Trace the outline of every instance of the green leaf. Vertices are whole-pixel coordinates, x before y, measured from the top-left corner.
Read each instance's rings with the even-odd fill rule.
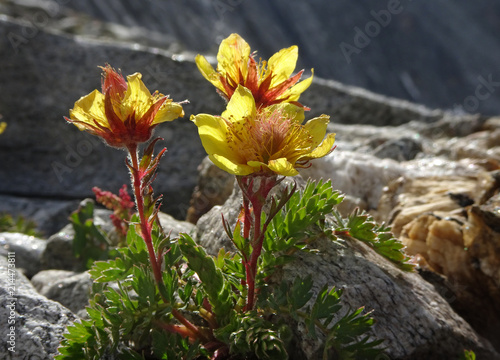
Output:
[[[341,305],[339,304],[342,291],[334,288],[328,291],[328,287],[326,284],[320,291],[317,296],[316,301],[313,306],[311,312],[311,318],[313,321],[317,320],[324,319],[323,325],[327,327],[332,320],[335,314],[341,309]]]
[[[412,260],[404,253],[404,246],[399,240],[394,237],[389,228],[383,224],[379,225],[374,221],[373,217],[364,212],[357,209],[345,220],[338,220],[342,217],[337,213],[336,215],[337,221],[340,226],[335,231],[346,231],[353,237],[364,242],[374,249],[378,253],[397,265],[401,269],[405,271],[412,271],[415,266],[408,261]]]
[[[91,201],[87,201],[77,210],[71,214],[69,218],[75,233],[73,241],[73,252],[76,258],[80,258],[86,269],[90,268],[95,260],[104,260],[108,258],[110,247],[110,242],[105,234],[101,231],[99,227],[94,224],[94,203]]]
[[[305,245],[304,241],[314,238],[314,235],[322,232],[324,228],[325,220],[337,205],[342,201],[343,197],[338,191],[334,191],[330,181],[326,182],[321,181],[317,182],[309,181],[302,192],[295,192],[292,194],[284,194],[288,197],[288,201],[281,211],[277,212],[270,222],[266,232],[263,244],[263,248],[267,252],[273,253],[275,261],[273,261],[273,257],[267,257],[262,265],[261,269],[267,276],[273,272],[275,267],[280,266],[287,261],[280,260],[280,256],[285,256],[290,251],[302,249]]]
[[[229,324],[224,327],[215,330],[216,337],[230,346],[231,354],[240,354],[240,358],[246,358],[246,355],[255,355],[258,359],[275,360],[284,360],[289,358],[282,337],[288,338],[288,331],[282,331],[285,329],[280,328],[259,316],[255,311],[239,314],[233,311],[231,314],[231,320]]]
[[[225,324],[228,318],[230,310],[232,309],[232,300],[230,286],[226,281],[221,270],[216,267],[216,262],[211,256],[207,255],[204,249],[196,244],[190,236],[186,234],[181,234],[179,241],[180,248],[187,261],[188,266],[196,272],[208,297],[210,303],[220,325]]]
[[[120,279],[124,279],[128,274],[128,270],[125,265],[122,259],[118,258],[114,260],[102,261],[96,261],[93,265],[89,272],[93,279],[97,282],[106,282],[115,281]]]
[[[248,256],[248,253],[249,241],[242,236],[241,235],[241,225],[240,221],[237,221],[232,235],[232,240],[236,248],[240,250],[240,252]]]
[[[152,337],[153,353],[157,359],[170,359],[174,360],[178,359],[189,360],[204,358],[209,356],[209,353],[197,342],[193,344],[187,339],[183,338],[177,334],[164,331],[153,330]]]
[[[39,237],[43,236],[36,230],[37,225],[34,221],[27,219],[22,216],[16,216],[15,218],[11,215],[7,213],[0,213],[0,232],[10,232],[21,233],[32,236]]]
[[[460,357],[460,360],[476,360],[476,356],[474,352],[471,350],[464,350]]]
[[[368,359],[373,359],[382,354],[384,349],[379,347],[383,340],[371,340],[366,334],[370,329],[375,321],[370,317],[370,313],[363,313],[364,307],[353,310],[350,310],[330,328],[330,332],[325,345],[325,354],[332,350],[339,358]]]
[[[175,300],[175,294],[179,291],[178,284],[178,276],[175,270],[170,268],[166,268],[162,273],[163,283],[164,285],[161,290],[162,291],[162,295],[169,303],[173,303]]]
[[[290,305],[297,310],[301,308],[306,305],[306,304],[311,298],[313,294],[311,291],[313,283],[311,276],[304,278],[304,279],[297,277],[294,281],[290,290],[288,293]]]
[[[188,303],[191,298],[191,296],[193,292],[193,282],[191,281],[186,281],[188,282],[184,283],[184,287],[180,288],[179,287],[178,293],[181,300],[186,304]]]

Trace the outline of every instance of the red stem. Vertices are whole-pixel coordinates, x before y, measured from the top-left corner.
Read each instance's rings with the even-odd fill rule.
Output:
[[[249,202],[248,198],[244,195],[243,197],[244,217],[244,226],[243,235],[245,239],[248,239],[250,235],[251,221],[251,214],[249,206]]]
[[[156,258],[152,242],[151,231],[151,227],[145,216],[144,205],[144,201],[141,186],[142,174],[139,167],[137,152],[137,145],[133,145],[128,148],[132,164],[132,174],[134,193],[136,201],[136,204],[140,219],[140,223],[142,236],[146,244],[155,279],[158,284],[162,282],[162,278],[161,271]]]
[[[158,286],[161,286],[163,280],[162,279],[161,271],[152,243],[151,226],[149,222],[147,221],[144,209],[144,198],[143,198],[141,182],[143,174],[139,168],[139,163],[137,153],[137,145],[134,144],[128,148],[132,164],[132,169],[131,169],[135,199],[136,199],[136,204],[140,219],[140,223],[142,236],[146,244],[155,279]],[[208,341],[207,337],[203,335],[197,327],[190,322],[176,309],[172,309],[172,314],[180,323],[184,325],[189,332],[193,334],[193,336],[203,340]]]
[[[188,329],[195,337],[206,342],[210,341],[209,340],[205,335],[201,333],[199,329],[193,324],[186,319],[177,309],[173,308],[172,311],[172,315]]]
[[[247,303],[245,307],[245,311],[249,311],[253,309],[255,301],[255,282],[257,267],[257,263],[262,251],[264,237],[266,229],[261,229],[261,218],[263,206],[270,191],[277,183],[275,178],[269,178],[264,176],[260,178],[259,187],[257,191],[253,191],[253,180],[246,177],[240,178],[238,182],[243,192],[243,203],[245,215],[244,222],[244,235],[247,239],[250,233],[251,221],[253,220],[254,229],[253,234],[253,240],[251,241],[252,251],[249,262],[245,257],[242,260],[244,264],[246,272],[246,280],[248,288],[247,299]],[[250,211],[250,202],[252,205],[253,212]]]
[[[261,238],[261,220],[260,222],[262,208],[260,204],[257,206],[253,205],[254,225],[254,240],[252,245],[253,249],[248,266],[246,266],[247,274],[248,293],[247,298],[247,304],[245,310],[249,311],[253,309],[255,297],[255,282],[257,263],[259,257],[261,253],[263,242]]]

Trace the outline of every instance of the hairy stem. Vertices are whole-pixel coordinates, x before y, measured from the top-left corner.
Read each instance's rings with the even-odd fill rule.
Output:
[[[151,264],[156,282],[159,287],[163,286],[163,281],[158,258],[156,257],[152,241],[151,226],[146,216],[144,205],[142,182],[143,173],[139,167],[139,161],[137,151],[137,145],[133,145],[128,148],[131,161],[131,168],[132,184],[136,201],[136,205],[140,220],[141,234],[146,244],[148,251]],[[172,314],[180,323],[184,325],[185,329],[190,333],[192,337],[207,341],[209,340],[206,336],[201,333],[199,329],[185,318],[176,308],[172,309]]]
[[[269,221],[262,226],[261,221],[263,208],[268,195],[271,189],[278,183],[275,176],[262,176],[257,175],[253,176],[245,176],[238,178],[238,183],[243,193],[244,229],[244,235],[247,240],[249,236],[253,237],[250,241],[252,249],[249,261],[244,255],[242,258],[246,272],[246,281],[248,289],[247,298],[247,303],[245,307],[245,311],[249,311],[253,309],[256,295],[255,284],[258,260],[261,254],[265,232]],[[254,191],[254,179],[259,178],[258,188]],[[253,233],[250,235],[250,229],[253,222]],[[250,203],[252,207],[250,211]]]
[[[129,147],[129,152],[133,170],[131,170],[132,180],[132,184],[136,201],[137,208],[140,219],[141,233],[147,247],[156,282],[161,283],[162,279],[160,267],[159,267],[152,242],[151,227],[148,221],[147,221],[144,209],[144,201],[141,183],[142,174],[139,168],[139,164],[136,145]]]

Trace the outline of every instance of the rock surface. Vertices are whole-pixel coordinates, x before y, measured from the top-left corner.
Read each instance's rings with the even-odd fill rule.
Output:
[[[124,43],[120,44],[55,34],[48,28],[30,29],[25,23],[2,17],[0,21],[0,47],[6,53],[0,60],[0,84],[2,89],[10,89],[0,96],[1,116],[9,125],[2,136],[0,177],[5,180],[0,183],[0,193],[5,201],[11,203],[6,210],[36,218],[45,224],[64,222],[77,200],[93,196],[91,189],[95,186],[115,192],[129,179],[124,163],[125,153],[105,146],[100,140],[69,125],[63,119],[76,100],[100,86],[99,66],[108,62],[126,74],[141,72],[146,85],[152,90],[157,89],[178,101],[191,98],[192,103],[184,105],[186,117],[158,127],[155,134],[166,139],[160,145],[168,147],[168,152],[162,161],[156,183],[155,192],[164,194],[163,210],[177,218],[185,218],[189,204],[189,200],[197,179],[197,167],[205,156],[196,128],[188,119],[191,114],[204,113],[218,114],[225,105],[213,88],[199,73],[191,55],[176,56],[165,51]],[[336,123],[348,122],[383,125],[404,123],[413,120],[429,122],[442,118],[443,112],[430,110],[422,106],[392,99],[330,81],[318,79],[304,96],[304,103],[313,108],[310,117],[323,113],[330,114]],[[14,52],[11,40],[29,31],[33,30],[32,37],[21,42]],[[39,198],[52,199],[53,203],[43,202]]]
[[[41,263],[40,259],[41,255],[45,250],[47,244],[46,240],[35,238],[36,237],[17,233],[12,233],[4,232],[0,234],[0,256],[6,257],[10,251],[16,254],[16,268],[28,277],[32,277],[36,273],[41,270]]]
[[[488,342],[480,337],[465,320],[456,313],[437,290],[417,274],[404,272],[398,269],[391,263],[377,254],[371,249],[355,239],[347,238],[341,243],[322,238],[313,244],[312,248],[320,251],[298,252],[296,260],[284,266],[282,271],[277,274],[278,280],[285,279],[292,282],[295,277],[311,275],[315,284],[312,290],[316,292],[325,284],[343,289],[342,305],[348,308],[357,308],[364,305],[367,310],[374,310],[373,315],[377,320],[370,334],[374,338],[386,338],[387,355],[392,359],[440,359],[457,358],[464,348],[473,349],[479,358],[499,359],[500,357]],[[229,221],[234,223],[241,200],[236,190],[223,206],[216,206],[198,221],[199,242],[212,254],[216,254],[220,247],[230,248],[230,243],[224,232],[220,218],[221,212]],[[295,340],[305,353],[297,355],[296,359],[316,359],[320,357],[318,350],[320,344],[308,342],[305,335],[298,326]]]
[[[86,314],[85,308],[88,304],[90,293],[92,286],[92,280],[90,276],[87,272],[78,273],[64,270],[44,270],[36,274],[31,280],[32,284],[39,293],[49,299],[57,302],[66,307],[80,317],[84,317]]]
[[[32,220],[36,224],[37,230],[45,237],[52,235],[64,226],[68,221],[69,214],[77,208],[80,201],[76,200],[29,198],[13,195],[0,195],[0,213],[6,213],[14,215],[21,215],[25,218]]]
[[[73,251],[73,240],[75,233],[72,224],[68,224],[56,233],[49,237],[46,242],[46,246],[40,257],[40,262],[43,270],[53,269],[73,271],[80,271],[85,268],[85,266],[80,259],[75,259]],[[114,233],[114,228],[110,220],[109,216],[112,212],[106,209],[94,208],[94,216],[93,221],[95,225],[100,227],[103,232],[107,233],[112,240]],[[83,205],[87,202],[95,202],[90,199],[84,199],[79,205]]]
[[[417,255],[422,268],[431,270],[445,276],[447,285],[451,292],[449,299],[451,305],[473,325],[477,331],[490,340],[495,347],[500,347],[500,342],[497,335],[500,330],[500,308],[498,301],[500,294],[500,202],[498,193],[500,188],[500,178],[497,171],[490,174],[481,174],[478,179],[473,177],[435,180],[424,178],[410,181],[399,190],[399,194],[394,198],[398,200],[394,211],[393,228],[407,248],[409,255]]]
[[[11,0],[1,2],[0,11],[42,28],[53,28],[63,32],[122,41],[129,41],[166,48],[174,52],[190,51],[215,54],[220,40],[233,32],[239,32],[265,60],[278,49],[297,44],[300,50],[299,68],[314,69],[318,76],[369,89],[376,92],[425,104],[431,107],[456,108],[461,111],[498,114],[500,110],[497,60],[500,56],[499,39],[493,35],[499,32],[500,4],[486,0],[480,0],[473,3],[447,0],[436,2],[394,1],[339,0],[335,2],[288,0],[264,1],[214,0],[151,0],[139,5],[133,0],[114,0],[103,3],[99,0],[73,1],[52,1],[33,0],[21,2]]]
[[[395,234],[407,245],[409,254],[416,256],[416,261],[420,263],[422,273],[440,292],[458,313],[462,316],[483,336],[489,339],[496,348],[500,349],[498,338],[500,320],[499,295],[500,254],[498,250],[498,214],[499,208],[498,201],[500,160],[498,132],[500,128],[500,120],[496,118],[486,119],[472,116],[460,118],[445,116],[435,123],[413,122],[401,125],[381,127],[331,124],[330,130],[337,132],[337,148],[330,156],[313,161],[311,167],[300,171],[303,177],[332,179],[334,187],[346,193],[346,200],[341,211],[345,216],[356,207],[369,211],[381,222],[390,223]],[[217,217],[202,217],[198,223],[200,239],[216,254],[219,245],[232,246],[227,239],[215,244],[210,239],[224,237]],[[400,139],[419,145],[411,155],[391,145]],[[225,208],[225,218],[234,217],[238,211],[234,209]],[[385,147],[388,151],[381,159],[374,155],[380,149]],[[200,183],[210,182],[201,175]]]
[[[495,60],[500,56],[491,28],[497,29],[500,9],[497,5],[459,4],[451,2],[402,4],[404,10],[359,54],[354,54],[348,67],[338,45],[352,40],[357,27],[363,28],[383,6],[365,1],[328,5],[320,15],[315,4],[278,1],[272,5],[258,2],[193,0],[177,2],[148,1],[139,8],[129,0],[104,3],[94,0],[72,2],[31,0],[20,2],[9,0],[0,3],[0,32],[0,117],[9,125],[0,138],[0,211],[32,217],[47,236],[63,229],[48,241],[0,233],[1,261],[6,251],[16,251],[16,266],[31,277],[42,268],[74,269],[71,226],[62,228],[81,199],[92,195],[92,186],[116,192],[128,179],[124,153],[104,146],[100,141],[66,124],[62,118],[78,98],[101,86],[97,66],[108,62],[127,74],[139,71],[150,90],[157,89],[179,101],[188,98],[192,102],[185,105],[186,117],[156,129],[169,150],[161,165],[154,192],[165,195],[163,210],[181,219],[186,215],[197,227],[162,214],[162,224],[175,235],[180,231],[192,232],[214,253],[222,246],[231,246],[221,229],[220,210],[233,222],[240,209],[233,198],[223,205],[234,187],[233,179],[206,161],[197,169],[205,155],[194,125],[188,121],[190,113],[221,113],[224,103],[200,75],[193,61],[195,52],[215,54],[218,42],[232,31],[239,31],[265,59],[281,47],[298,44],[300,48],[299,69],[315,67],[315,73],[428,104],[456,107],[454,114],[379,95],[318,77],[300,100],[314,110],[306,114],[307,119],[325,112],[333,118],[329,131],[337,133],[337,150],[301,173],[304,178],[331,178],[335,187],[347,194],[341,210],[345,215],[357,207],[370,211],[378,220],[389,222],[419,263],[419,271],[429,284],[415,274],[402,273],[357,241],[346,239],[344,248],[323,239],[316,244],[323,254],[301,254],[301,263],[311,265],[311,269],[288,267],[282,276],[312,272],[319,282],[327,282],[344,288],[344,301],[351,306],[368,305],[378,320],[372,335],[387,338],[392,359],[455,358],[465,345],[475,350],[480,360],[499,357],[460,316],[500,351],[498,338],[500,319],[499,187],[500,153],[500,118],[462,114],[479,110],[485,113],[500,113]],[[20,274],[21,294],[19,319],[34,336],[24,334],[19,343],[30,345],[41,358],[52,358],[55,344],[72,313],[36,294],[28,300],[32,288]],[[86,275],[64,272],[69,277],[45,287],[38,282],[44,273],[34,276],[42,292],[77,309],[65,295],[83,287]],[[428,14],[447,13],[449,28],[443,29],[441,21],[428,21]],[[479,102],[477,88],[489,81],[491,90]],[[431,44],[416,35],[433,33]],[[390,42],[394,30],[396,44],[403,39],[404,47]],[[313,359],[316,345],[312,344],[307,351]],[[268,21],[285,14],[288,21]],[[197,183],[197,187],[188,212],[190,194]],[[426,53],[417,49],[425,43]],[[409,56],[411,64],[400,61]],[[209,215],[201,216],[215,205]],[[48,327],[49,335],[39,329]],[[463,46],[454,45],[459,38]],[[431,69],[429,75],[420,68]]]
[[[208,157],[206,156],[198,168],[199,174],[197,184],[193,192],[187,214],[187,221],[196,224],[200,217],[207,212],[213,207],[217,205],[222,205],[232,193],[235,182],[234,176],[226,172],[214,165]]]
[[[8,275],[8,261],[4,256],[0,256],[0,272],[2,276],[0,280],[0,316],[2,320],[0,324],[0,331],[3,335],[0,339],[0,347],[3,360],[29,360],[33,359],[52,360],[57,353],[57,349],[67,326],[76,320],[75,314],[57,302],[49,300],[37,292],[30,282],[23,274],[16,270],[13,276],[15,289],[13,289]],[[8,342],[11,337],[6,335],[12,330],[10,326],[14,327],[14,352],[7,350],[13,344]],[[9,325],[8,320],[15,321]],[[9,294],[12,289],[15,294]]]
[[[17,52],[11,50],[8,34],[22,34],[25,26],[2,19],[0,29],[1,47],[7,55],[1,59],[1,88],[11,90],[1,96],[0,105],[3,118],[9,125],[2,138],[0,177],[5,180],[0,185],[0,194],[29,198],[47,197],[54,199],[67,199],[93,197],[91,189],[95,186],[115,192],[130,179],[124,164],[126,153],[108,147],[95,137],[79,131],[76,127],[68,125],[63,119],[76,100],[100,86],[100,70],[96,67],[108,62],[117,68],[121,68],[125,75],[137,72],[143,73],[145,82],[152,91],[159,89],[179,102],[187,98],[204,98],[206,103],[195,102],[185,106],[187,115],[194,112],[217,112],[211,104],[222,104],[216,93],[202,86],[203,77],[193,77],[194,63],[173,60],[170,54],[135,49],[131,46],[102,43],[56,35],[41,31]],[[185,212],[196,178],[196,169],[204,154],[194,125],[186,118],[178,120],[158,129],[156,135],[166,138],[162,145],[169,147],[168,155],[164,157],[157,180],[157,192],[165,195],[164,207],[168,212],[179,216]]]

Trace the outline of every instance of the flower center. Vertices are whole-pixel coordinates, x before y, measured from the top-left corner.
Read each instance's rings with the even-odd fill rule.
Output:
[[[254,119],[248,118],[239,122],[231,122],[227,121],[228,127],[228,142],[230,147],[241,159],[244,164],[250,161],[257,161],[268,164],[269,160],[274,160],[280,158],[286,158],[293,164],[302,155],[309,153],[312,149],[312,138],[308,132],[302,126],[279,110],[272,111],[274,112],[263,111]]]

